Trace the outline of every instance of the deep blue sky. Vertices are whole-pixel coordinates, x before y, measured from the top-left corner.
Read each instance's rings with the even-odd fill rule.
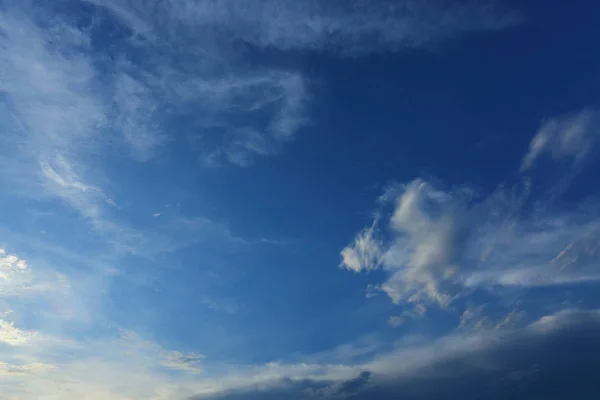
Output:
[[[396,398],[525,398],[550,396],[588,398],[599,389],[593,378],[599,318],[600,202],[597,184],[600,107],[600,7],[591,1],[518,1],[312,0],[59,0],[55,2],[0,0],[0,250],[0,391],[11,398],[119,399]],[[574,371],[560,377],[557,359]],[[470,394],[458,382],[473,382]],[[555,352],[558,345],[573,351]]]

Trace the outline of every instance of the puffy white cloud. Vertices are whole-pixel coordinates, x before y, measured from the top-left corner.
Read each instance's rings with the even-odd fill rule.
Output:
[[[396,303],[403,301],[417,303],[426,298],[433,300],[442,305],[449,303],[453,298],[452,286],[462,264],[466,247],[466,239],[470,230],[469,205],[460,192],[446,193],[433,187],[430,183],[420,180],[416,180],[399,189],[400,192],[395,200],[395,209],[389,221],[389,228],[392,238],[384,247],[377,245],[377,251],[383,268],[390,273],[389,279],[380,286]],[[352,254],[358,250],[356,245],[343,249],[342,254]],[[368,232],[370,242],[379,243],[385,239],[372,239],[373,225]],[[342,257],[347,268],[357,270],[347,261],[354,262],[352,258]],[[355,243],[362,243],[362,237],[358,237]],[[380,263],[376,263],[371,268],[379,267]]]
[[[553,118],[543,123],[540,129],[530,143],[528,152],[523,158],[521,164],[521,171],[525,171],[533,167],[540,157],[547,155],[555,159],[568,159],[577,165],[581,164],[591,152],[600,137],[600,119],[597,111],[587,110],[578,113],[558,118]]]

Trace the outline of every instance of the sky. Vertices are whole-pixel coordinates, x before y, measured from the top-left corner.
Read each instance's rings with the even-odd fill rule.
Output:
[[[600,166],[600,6],[593,1],[435,0],[0,0],[0,399],[168,400],[373,399],[593,399],[600,391],[600,190],[596,182]]]

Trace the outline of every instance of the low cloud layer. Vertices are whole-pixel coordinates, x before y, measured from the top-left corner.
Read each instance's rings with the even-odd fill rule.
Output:
[[[520,399],[542,398],[552,400],[568,398],[592,398],[600,388],[594,373],[600,366],[600,354],[597,350],[600,334],[600,314],[596,311],[580,311],[570,310],[543,318],[527,328],[494,336],[456,337],[449,340],[443,346],[428,348],[437,355],[423,362],[427,357],[427,351],[417,352],[401,351],[365,365],[363,372],[356,372],[356,377],[341,381],[284,379],[271,387],[257,387],[209,397],[204,396],[192,397],[196,400],[211,399],[229,400],[280,399],[346,399],[359,400],[374,399],[389,400],[401,398],[406,400],[453,399]]]
[[[456,333],[435,340],[398,347],[377,353],[362,363],[271,363],[251,366],[223,365],[217,370],[213,367],[202,368],[203,357],[199,354],[170,351],[132,332],[123,331],[113,338],[78,340],[65,340],[40,334],[27,343],[0,343],[5,359],[0,366],[4,394],[17,395],[26,400],[61,393],[63,399],[102,398],[128,399],[132,398],[213,400],[294,399],[395,399],[399,397],[411,400],[450,399],[460,398],[469,399],[534,398],[561,399],[567,396],[592,396],[600,387],[595,377],[600,358],[597,351],[600,334],[600,311],[572,309],[546,316],[523,328],[484,329],[478,332]],[[19,389],[26,382],[30,390],[26,394]]]

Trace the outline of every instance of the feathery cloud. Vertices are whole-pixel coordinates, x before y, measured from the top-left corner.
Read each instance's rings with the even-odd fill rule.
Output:
[[[216,2],[208,0],[194,1],[155,0],[151,1],[132,0],[121,2],[114,0],[88,0],[92,3],[104,5],[125,21],[136,34],[152,40],[157,40],[165,29],[168,35],[167,40],[186,32],[211,32],[218,30],[225,36],[263,48],[273,48],[285,51],[330,51],[342,56],[353,56],[425,46],[432,43],[446,40],[468,32],[500,30],[520,23],[523,19],[519,14],[505,9],[494,2],[466,2],[459,4],[451,4],[441,1],[434,1],[426,6],[422,2],[411,0],[370,2],[365,0],[296,2],[291,0],[263,0],[249,4],[228,0]]]
[[[381,243],[381,268],[388,273],[388,279],[379,286],[396,303],[437,304],[443,307],[472,288],[502,286],[525,287],[566,284],[600,279],[600,275],[595,267],[600,259],[600,217],[595,209],[586,209],[555,212],[540,202],[532,212],[522,211],[522,195],[515,197],[502,188],[488,198],[478,199],[461,190],[442,191],[424,180],[416,180],[404,186],[395,201],[388,227],[376,240]],[[352,271],[373,270],[373,262],[343,255],[359,253],[358,241],[342,251],[343,266]]]
[[[526,171],[533,167],[539,158],[547,155],[556,160],[563,159],[568,159],[575,165],[581,165],[589,155],[600,137],[600,119],[597,111],[586,110],[575,114],[566,116],[559,118],[553,118],[543,123],[540,129],[530,143],[528,152],[523,158],[521,164],[521,171]]]

